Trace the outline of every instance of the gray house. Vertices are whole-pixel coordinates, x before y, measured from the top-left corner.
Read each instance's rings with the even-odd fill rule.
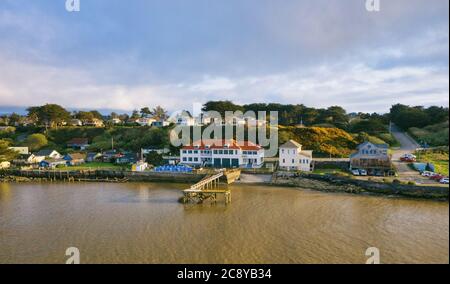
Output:
[[[387,175],[393,171],[392,163],[391,162],[391,158],[388,152],[389,146],[386,144],[376,144],[369,142],[364,142],[357,147],[357,152],[353,153],[350,157],[350,170],[359,169],[366,170],[369,175]]]

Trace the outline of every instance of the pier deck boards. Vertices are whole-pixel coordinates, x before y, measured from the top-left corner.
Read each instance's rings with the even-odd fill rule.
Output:
[[[225,203],[227,204],[231,202],[231,190],[227,189],[219,189],[218,186],[220,177],[226,176],[226,172],[222,170],[222,172],[206,177],[197,183],[193,185],[188,189],[183,190],[185,203],[193,202],[197,203],[201,203],[206,200],[211,200],[216,202],[218,195],[224,195]],[[229,183],[230,183],[227,177],[227,185]],[[234,182],[235,178],[234,179],[230,182]]]

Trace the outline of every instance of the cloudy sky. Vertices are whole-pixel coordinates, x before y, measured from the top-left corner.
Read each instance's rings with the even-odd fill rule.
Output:
[[[349,111],[386,112],[393,103],[420,105],[449,105],[449,0],[381,0],[380,12],[367,12],[365,5],[366,0],[151,0],[80,0],[82,11],[70,13],[65,10],[66,0],[0,0],[0,107],[21,107],[55,102],[69,108],[130,110],[144,106],[161,105],[171,111],[191,107],[192,103],[226,99],[242,104],[256,102],[302,103],[308,106],[321,107],[340,104]]]

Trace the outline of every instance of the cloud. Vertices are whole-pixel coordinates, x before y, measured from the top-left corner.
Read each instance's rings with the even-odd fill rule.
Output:
[[[169,7],[165,2],[137,0],[132,3],[111,5],[110,1],[86,1],[78,14],[68,13],[53,1],[36,1],[17,0],[0,2],[0,106],[26,106],[54,102],[73,108],[101,108],[130,110],[144,106],[162,105],[171,110],[191,107],[192,103],[213,100],[231,100],[242,104],[256,102],[302,103],[309,106],[322,107],[339,104],[351,111],[387,111],[393,103],[448,105],[449,81],[449,54],[448,1],[428,1],[410,0],[382,1],[381,13],[369,13],[365,9],[363,0],[300,1],[286,0],[282,4],[271,0],[227,1],[199,1],[194,4],[176,0]]]
[[[350,111],[387,111],[393,103],[398,103],[429,105],[433,104],[448,105],[449,86],[448,81],[448,69],[425,67],[395,67],[387,69],[374,69],[364,64],[354,65],[323,65],[318,67],[260,76],[251,76],[235,78],[206,76],[190,81],[159,84],[99,84],[95,78],[102,70],[88,72],[69,68],[59,68],[6,61],[0,59],[0,73],[7,75],[0,77],[0,94],[2,105],[17,106],[26,106],[53,102],[72,108],[93,108],[131,110],[146,106],[162,105],[172,111],[192,107],[192,103],[213,100],[229,99],[241,104],[257,102],[274,102],[300,104],[317,107],[326,107],[332,105],[341,105]]]

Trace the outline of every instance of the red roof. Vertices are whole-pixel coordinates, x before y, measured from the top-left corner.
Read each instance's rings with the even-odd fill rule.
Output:
[[[206,140],[197,141],[189,145],[182,147],[183,150],[198,150],[219,149],[223,149],[252,150],[256,151],[262,149],[261,146],[249,141],[237,141],[233,139],[221,139],[223,140],[215,139],[204,139]]]

